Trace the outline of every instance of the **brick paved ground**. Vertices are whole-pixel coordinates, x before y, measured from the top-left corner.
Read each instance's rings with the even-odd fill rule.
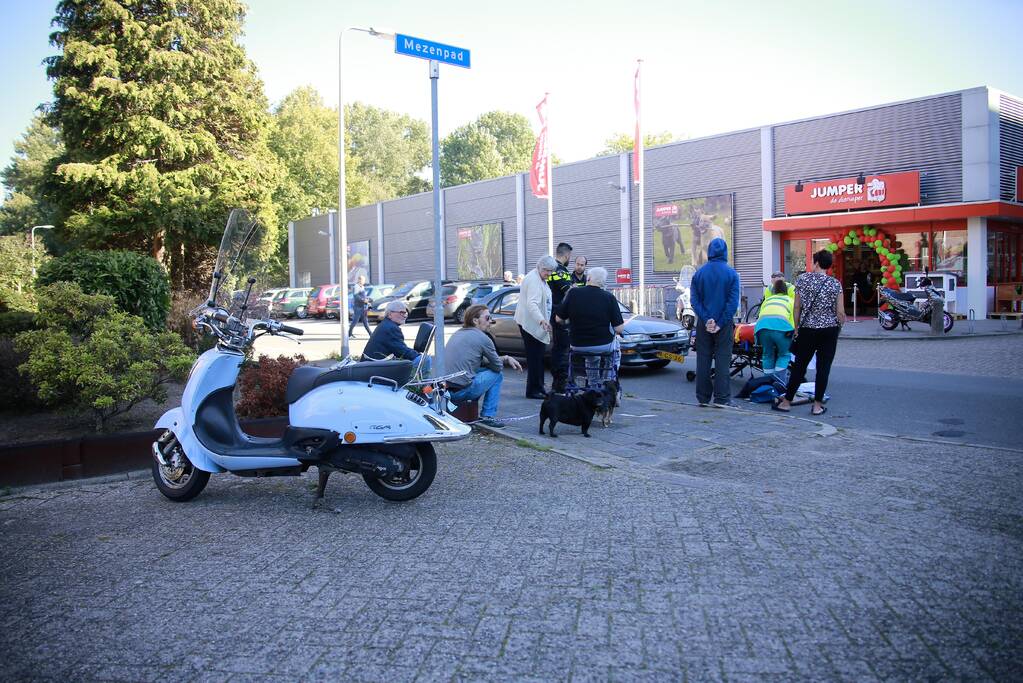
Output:
[[[958,375],[986,376],[1012,378],[1023,378],[1023,335],[1009,335],[966,339],[903,341],[897,343],[883,344],[873,340],[840,339],[834,364],[838,366],[865,368],[889,367],[895,369]]]
[[[438,480],[428,494],[408,505],[387,504],[353,477],[332,481],[327,500],[336,512],[308,510],[313,479],[247,480],[217,476],[198,500],[180,506],[164,500],[147,480],[94,484],[0,498],[0,652],[0,679],[123,680],[723,680],[1020,679],[1023,593],[1023,470],[1018,452],[888,441],[841,432],[825,438],[796,433],[764,438],[760,447],[726,445],[680,454],[674,466],[688,478],[657,477],[657,465],[633,464],[609,470],[486,436],[446,447]],[[578,448],[583,439],[564,437],[558,447]]]

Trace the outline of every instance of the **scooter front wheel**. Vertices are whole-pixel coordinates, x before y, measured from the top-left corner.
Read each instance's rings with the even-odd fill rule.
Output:
[[[882,311],[880,315],[880,324],[883,329],[887,331],[894,331],[898,326],[899,322],[897,318],[890,313]]]
[[[152,473],[156,486],[165,497],[176,502],[186,502],[198,496],[206,486],[211,474],[194,467],[174,438],[173,433],[167,430],[153,446],[154,450],[159,448],[168,465],[164,465],[153,455]]]
[[[435,451],[431,443],[427,442],[416,443],[416,454],[411,458],[408,468],[401,473],[387,477],[379,477],[363,474],[364,481],[371,490],[379,496],[387,500],[398,502],[412,500],[426,491],[432,483],[435,477],[437,469],[437,460]]]

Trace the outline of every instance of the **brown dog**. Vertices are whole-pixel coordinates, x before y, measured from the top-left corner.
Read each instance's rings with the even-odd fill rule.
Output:
[[[606,428],[612,424],[614,410],[618,407],[621,390],[619,383],[615,380],[605,380],[600,390],[601,396],[601,400],[596,412],[600,415],[602,426]]]
[[[556,424],[560,422],[581,427],[583,436],[590,437],[588,431],[596,411],[601,404],[603,392],[595,389],[588,389],[581,393],[570,396],[554,394],[550,394],[542,403],[540,411],[540,417],[539,434],[544,434],[544,424],[549,420],[549,432],[551,437],[558,438],[554,432]]]

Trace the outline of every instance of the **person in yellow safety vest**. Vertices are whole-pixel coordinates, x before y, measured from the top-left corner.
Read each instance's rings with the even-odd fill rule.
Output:
[[[777,271],[771,274],[771,284],[765,287],[763,294],[763,298],[766,298],[772,294],[771,289],[777,281],[785,281],[785,277],[783,272]],[[786,293],[790,298],[794,299],[795,295],[795,285],[792,283],[786,283],[787,287]]]
[[[777,374],[786,370],[789,363],[792,338],[795,327],[793,313],[794,299],[788,295],[788,284],[782,279],[775,280],[772,290],[761,303],[759,315],[754,331],[758,343],[762,349],[762,368],[764,372]]]

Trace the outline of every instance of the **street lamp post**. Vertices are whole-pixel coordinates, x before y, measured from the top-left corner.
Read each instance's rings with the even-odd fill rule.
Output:
[[[36,269],[35,248],[35,239],[34,234],[37,229],[54,229],[54,225],[38,225],[32,227],[30,232],[32,267],[32,275],[34,279],[37,273]]]
[[[339,96],[338,107],[339,138],[338,145],[339,175],[338,198],[338,214],[340,234],[340,247],[338,257],[341,287],[339,306],[339,312],[341,339],[341,354],[343,358],[349,356],[348,329],[348,318],[349,314],[348,299],[349,288],[347,262],[348,242],[347,227],[345,173],[345,133],[342,79],[342,55],[343,39],[346,32],[351,31],[363,32],[375,37],[387,40],[394,40],[394,34],[378,31],[372,27],[368,28],[349,26],[341,30],[338,39],[338,92]],[[378,249],[383,247],[379,244]]]

